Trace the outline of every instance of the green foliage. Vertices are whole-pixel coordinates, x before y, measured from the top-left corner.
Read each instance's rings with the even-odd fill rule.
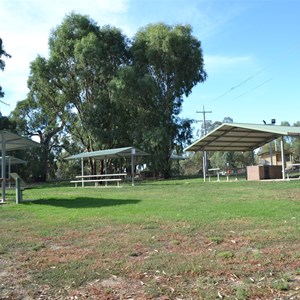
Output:
[[[17,131],[16,130],[16,127],[17,125],[15,121],[9,117],[3,116],[2,115],[0,111],[0,130],[7,130],[13,132]]]
[[[223,238],[219,236],[213,236],[208,238],[213,242],[214,243],[215,243],[219,244],[223,242]]]
[[[28,84],[30,91],[28,98],[20,103],[13,114],[20,130],[30,136],[38,135],[48,152],[43,165],[48,167],[53,163],[49,159],[53,153],[56,157],[65,153],[73,154],[77,151],[90,151],[134,145],[152,154],[148,165],[152,170],[159,171],[167,178],[171,173],[171,162],[170,157],[173,151],[181,155],[184,145],[192,139],[192,120],[179,118],[184,95],[188,96],[195,85],[206,79],[200,42],[194,37],[190,26],[169,26],[162,23],[147,26],[139,31],[131,42],[122,34],[120,30],[109,26],[100,27],[87,16],[71,13],[51,33],[49,40],[49,58],[37,57],[31,64],[31,70]],[[95,173],[98,166],[90,159],[91,172]],[[48,178],[50,173],[45,167]]]
[[[55,173],[54,156],[55,152],[59,151],[59,138],[58,133],[62,132],[62,126],[59,125],[56,117],[49,113],[41,106],[39,106],[39,102],[33,97],[29,98],[18,103],[15,109],[11,114],[11,117],[17,125],[17,130],[20,135],[37,138],[42,146],[35,149],[28,149],[20,152],[24,160],[28,161],[28,167],[23,169],[20,175],[30,181],[45,181],[54,177],[53,171]]]
[[[291,143],[291,150],[293,154],[294,163],[295,162],[300,162],[300,137],[293,137]],[[300,121],[299,121],[292,126],[300,126]]]
[[[234,253],[231,251],[223,251],[219,253],[218,252],[218,257],[226,259],[232,258],[234,257]]]
[[[55,167],[54,157],[61,161],[58,155],[63,155],[67,151],[72,154],[86,150],[91,151],[119,146],[123,141],[120,133],[116,134],[114,128],[125,128],[114,116],[120,115],[112,98],[113,93],[109,83],[114,79],[118,70],[126,61],[126,44],[125,39],[119,30],[108,26],[101,28],[92,20],[87,17],[73,13],[66,17],[62,24],[52,31],[49,41],[50,51],[49,59],[38,56],[31,64],[31,70],[28,82],[30,92],[27,99],[19,103],[13,114],[14,119],[18,122],[19,131],[28,136],[38,136],[46,150],[39,157],[44,157],[42,170],[44,170],[43,179],[54,177],[57,165]],[[93,172],[95,172],[95,163],[89,162]],[[70,175],[70,170],[63,173]]]
[[[2,59],[1,58],[3,56],[10,58],[12,56],[9,54],[4,50],[3,43],[2,39],[0,38],[0,70],[2,70],[3,71],[5,67],[5,61]],[[4,93],[2,89],[2,87],[0,84],[0,98],[3,98],[4,97]]]
[[[211,166],[216,168],[220,168],[222,170],[226,170],[232,168],[245,168],[253,163],[253,159],[252,152],[249,151],[245,152],[230,152],[226,151],[228,152],[217,152],[211,153],[210,160]]]
[[[59,116],[67,131],[71,135],[74,142],[79,142],[84,150],[92,151],[100,148],[104,149],[118,146],[118,140],[119,136],[114,137],[114,129],[121,124],[115,122],[115,116],[120,113],[116,109],[113,99],[113,92],[110,86],[118,71],[127,60],[126,40],[119,30],[108,26],[101,28],[92,20],[85,16],[71,14],[65,18],[64,22],[53,31],[49,41],[50,49],[49,65],[53,66],[51,74],[52,85],[59,96],[54,98],[53,106],[61,112]],[[58,66],[60,66],[58,70],[54,69]],[[60,105],[63,110],[59,109]]]
[[[181,147],[182,151],[183,139],[187,143],[191,138],[191,120],[181,120],[178,116],[181,110],[183,100],[183,96],[188,96],[191,92],[193,87],[206,79],[206,74],[204,68],[201,44],[192,34],[192,30],[190,26],[169,26],[162,23],[147,26],[139,31],[135,36],[131,50],[134,70],[138,77],[141,88],[145,84],[150,87],[151,93],[143,95],[143,108],[140,112],[146,127],[144,135],[146,139],[144,142],[145,146],[153,155],[152,166],[161,172],[165,178],[170,177],[170,157],[173,150],[176,146]]]
[[[180,164],[183,170],[183,174],[186,175],[198,175],[202,174],[203,157],[203,153],[201,152],[196,152],[195,154],[191,155],[184,160],[180,162]]]
[[[248,298],[248,294],[247,289],[245,284],[239,284],[236,288],[236,299],[241,300],[249,299]]]
[[[288,291],[290,287],[289,284],[286,279],[283,278],[274,282],[273,287],[278,290],[284,291]]]

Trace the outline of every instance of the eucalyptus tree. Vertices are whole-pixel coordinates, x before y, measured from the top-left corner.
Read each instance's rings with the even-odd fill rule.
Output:
[[[180,149],[191,137],[191,119],[183,120],[179,118],[184,96],[188,96],[196,84],[206,79],[201,44],[192,34],[192,29],[188,26],[168,26],[164,24],[150,25],[140,30],[131,43],[118,29],[108,26],[101,27],[88,17],[72,13],[65,18],[62,23],[52,31],[49,40],[49,58],[38,56],[32,63],[28,84],[30,91],[29,96],[43,112],[52,118],[58,126],[63,128],[72,143],[84,150],[90,151],[134,144],[153,154],[152,167],[163,172],[165,177],[169,177],[171,152],[175,149]],[[91,163],[93,170],[96,166]]]
[[[291,150],[292,148],[294,162],[300,163],[300,138],[299,136],[297,137],[293,137],[292,141]],[[297,121],[297,122],[293,124],[293,126],[300,127],[300,121]]]
[[[33,138],[39,142],[42,146],[24,152],[24,159],[29,162],[26,173],[27,179],[30,173],[33,181],[46,181],[46,179],[53,177],[55,168],[54,165],[55,152],[60,151],[59,140],[59,133],[63,130],[63,126],[58,123],[58,119],[52,114],[46,113],[41,105],[33,98],[31,98],[29,93],[28,98],[18,102],[15,109],[11,113],[10,118],[16,123],[16,129],[19,134]]]
[[[118,29],[108,26],[100,27],[89,17],[72,13],[63,20],[62,24],[58,26],[51,32],[49,40],[49,58],[38,57],[32,62],[30,76],[28,81],[31,97],[37,100],[39,106],[43,107],[44,113],[54,116],[68,134],[74,143],[80,146],[82,150],[92,151],[101,148],[110,148],[118,145],[119,137],[112,138],[117,127],[121,124],[116,124],[117,106],[113,98],[112,83],[119,70],[127,63],[127,41],[124,35]],[[95,168],[94,164],[90,165]]]
[[[0,39],[0,70],[2,70],[3,71],[5,67],[5,61],[2,59],[1,58],[2,56],[10,58],[11,56],[11,55],[7,53],[4,49],[3,42],[1,38]],[[4,97],[4,93],[0,84],[0,98],[3,98]],[[1,99],[0,102],[2,102]]]
[[[139,114],[143,122],[143,143],[149,152],[154,155],[153,166],[161,171],[165,177],[169,177],[170,173],[170,157],[176,143],[180,140],[180,136],[188,139],[191,138],[191,127],[187,125],[190,124],[191,120],[182,121],[179,117],[182,107],[184,96],[189,96],[194,86],[200,82],[204,82],[206,78],[202,50],[200,41],[192,35],[192,27],[180,25],[171,26],[161,23],[146,26],[138,31],[133,40],[131,49],[132,59],[132,64],[135,70],[136,77],[140,84],[139,89],[140,93]],[[185,130],[186,134],[182,134]]]

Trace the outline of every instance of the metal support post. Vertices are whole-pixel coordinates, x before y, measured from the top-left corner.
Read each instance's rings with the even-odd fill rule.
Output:
[[[270,165],[273,166],[273,153],[272,144],[272,140],[270,143]]]
[[[84,173],[84,165],[83,158],[81,158],[81,168],[82,182],[82,187],[84,187],[84,177],[83,179]]]
[[[22,202],[22,194],[21,185],[21,181],[19,177],[17,177],[16,180],[16,204],[18,204]]]
[[[285,162],[284,147],[284,138],[282,135],[281,140],[281,153],[282,169],[282,179],[285,180]]]
[[[137,149],[133,148],[131,150],[131,168],[132,182],[132,186],[134,186],[134,178],[135,174],[134,165],[134,160],[136,152],[136,150]]]
[[[203,179],[205,183],[206,179],[206,158],[205,160],[206,154],[204,150],[203,152]]]
[[[1,173],[2,179],[2,202],[5,202],[6,198],[6,164],[5,160],[6,152],[6,137],[5,132],[2,132],[2,167]]]

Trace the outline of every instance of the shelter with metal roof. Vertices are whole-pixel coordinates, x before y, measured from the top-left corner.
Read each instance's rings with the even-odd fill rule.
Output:
[[[148,156],[149,154],[145,152],[134,147],[124,147],[122,148],[118,148],[102,150],[89,152],[84,152],[74,155],[70,156],[66,158],[67,160],[76,159],[81,159],[81,170],[82,176],[84,175],[83,168],[83,159],[86,158],[92,158],[98,160],[104,160],[105,163],[107,159],[122,158],[131,157],[132,185],[134,185],[134,161],[135,157],[140,156]]]
[[[285,174],[284,141],[283,136],[300,136],[300,127],[285,126],[256,124],[236,123],[224,123],[186,148],[185,151],[253,151],[267,143],[281,137],[282,172],[283,179],[285,179]]]
[[[22,164],[26,164],[28,163],[24,160],[11,156],[6,156],[5,159],[6,163],[8,166],[8,178],[10,178],[11,172],[11,165]],[[0,157],[0,163],[2,166],[2,157]],[[9,181],[9,187],[11,187],[11,181]]]
[[[148,156],[149,154],[141,150],[137,149],[134,147],[125,147],[121,148],[118,148],[103,150],[88,152],[84,152],[74,155],[67,157],[66,159],[70,160],[71,159],[92,158],[101,160],[103,159],[130,157],[131,157],[133,153],[135,156]]]
[[[33,147],[40,146],[40,144],[31,140],[27,138],[25,138],[14,133],[4,130],[0,132],[0,140],[2,153],[1,162],[1,166],[2,188],[2,200],[4,203],[5,199],[6,175],[6,152],[8,151],[22,149],[30,147]]]
[[[5,160],[7,161],[5,162],[9,162],[7,163],[11,165],[20,164],[26,164],[27,162],[27,161],[11,156],[6,156]],[[2,157],[0,157],[0,163],[2,166]]]

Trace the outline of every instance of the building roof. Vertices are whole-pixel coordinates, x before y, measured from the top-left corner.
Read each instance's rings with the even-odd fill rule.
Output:
[[[135,151],[134,155],[137,156],[148,156],[149,154],[141,150],[137,149],[133,147],[126,147],[122,148],[119,148],[103,150],[96,151],[90,152],[85,152],[70,156],[65,159],[71,160],[70,159],[91,158],[99,159],[114,158],[131,157],[132,153],[132,151]]]
[[[185,151],[204,151],[202,150],[211,151],[252,151],[281,136],[300,136],[300,127],[285,126],[256,124],[236,123],[224,123],[200,139],[196,141],[186,148]]]

